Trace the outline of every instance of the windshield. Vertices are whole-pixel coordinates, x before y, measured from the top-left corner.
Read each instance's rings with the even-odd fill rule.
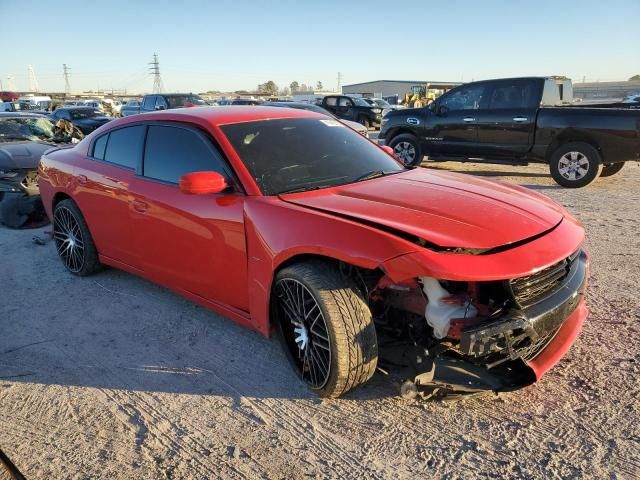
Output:
[[[404,171],[403,167],[389,155],[359,134],[335,120],[326,118],[292,118],[288,119],[267,120],[226,125],[221,128],[257,183],[264,195],[274,195],[287,192],[309,190],[351,183],[367,177],[369,173],[389,174]]]
[[[370,107],[371,105],[367,102],[361,98],[357,97],[353,97],[352,100],[354,101],[355,105],[359,106]]]
[[[56,136],[53,131],[54,126],[50,120],[45,118],[4,118],[0,120],[0,141],[7,141],[19,139],[33,141],[56,142],[65,140]]]
[[[379,107],[384,108],[391,108],[391,106],[389,103],[382,99],[373,99],[374,103]]]
[[[165,97],[168,104],[168,108],[172,109],[176,108],[192,106],[199,105],[206,105],[206,102],[196,95],[173,95]]]
[[[76,120],[88,118],[96,116],[102,116],[103,114],[99,110],[85,109],[80,110],[72,110],[69,112],[73,120]]]

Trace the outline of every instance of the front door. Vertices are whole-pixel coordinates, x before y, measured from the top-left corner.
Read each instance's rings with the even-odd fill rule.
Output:
[[[137,177],[131,188],[132,198],[131,203],[135,244],[145,276],[167,286],[192,293],[204,298],[245,311],[249,310],[247,287],[247,261],[243,214],[244,194],[231,188],[227,191],[216,194],[191,195],[181,192],[178,183],[181,175],[196,171],[216,171],[231,179],[232,174],[222,155],[209,137],[197,129],[175,124],[148,125],[144,154],[142,175]]]
[[[478,114],[485,97],[486,86],[481,83],[458,87],[440,98],[436,107],[436,112],[432,119],[433,123],[425,131],[424,141],[431,146],[428,152],[436,154],[468,156],[472,157],[477,154],[478,140]]]

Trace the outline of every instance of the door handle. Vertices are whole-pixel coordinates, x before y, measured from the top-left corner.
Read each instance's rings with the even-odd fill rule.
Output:
[[[528,117],[521,116],[517,116],[513,118],[513,121],[518,123],[522,123],[528,121]]]
[[[463,120],[466,123],[471,123],[476,121],[477,120],[473,117],[464,117]]]
[[[140,200],[133,200],[132,204],[134,210],[140,213],[145,213],[148,207],[147,203]]]

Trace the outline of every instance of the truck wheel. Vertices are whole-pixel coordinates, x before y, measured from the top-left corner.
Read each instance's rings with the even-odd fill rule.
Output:
[[[396,157],[406,166],[417,166],[421,164],[423,156],[418,140],[413,134],[402,134],[395,137],[390,141],[389,145],[393,150]]]
[[[369,308],[353,281],[341,274],[335,266],[325,262],[313,261],[288,266],[278,273],[274,285],[274,299],[272,311],[280,337],[288,357],[301,379],[320,396],[335,398],[368,381],[374,374],[377,364],[378,351],[376,331]]]
[[[581,142],[571,142],[561,146],[552,153],[549,160],[550,173],[554,179],[559,185],[570,188],[577,188],[586,186],[598,177],[601,163],[601,157],[598,151],[589,144]]]
[[[359,120],[359,123],[364,126],[367,130],[370,128],[370,124],[369,120],[365,117],[361,117]]]
[[[621,162],[617,163],[611,164],[606,164],[604,165],[600,175],[602,177],[608,177],[617,174],[624,166],[625,162]]]
[[[53,235],[58,253],[68,271],[79,276],[86,276],[92,274],[100,268],[97,250],[88,228],[80,210],[72,200],[66,199],[56,204],[53,214]]]

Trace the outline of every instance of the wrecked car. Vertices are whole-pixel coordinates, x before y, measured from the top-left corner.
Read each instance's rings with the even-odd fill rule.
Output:
[[[147,278],[265,335],[277,333],[296,372],[320,396],[337,397],[370,380],[377,368],[400,377],[403,394],[435,397],[490,391],[510,391],[533,383],[562,358],[575,340],[586,317],[585,293],[588,267],[583,228],[567,210],[541,194],[519,187],[460,174],[405,167],[390,153],[329,116],[304,110],[264,107],[180,109],[118,119],[92,133],[73,148],[46,152],[40,164],[40,187],[59,256],[69,273],[88,276],[105,264]]]
[[[19,113],[0,113],[0,223],[11,228],[37,227],[49,222],[42,205],[39,192],[37,167],[41,156],[44,152],[60,143],[70,142],[70,137],[61,132],[57,132],[55,127],[49,119],[39,114]]]

